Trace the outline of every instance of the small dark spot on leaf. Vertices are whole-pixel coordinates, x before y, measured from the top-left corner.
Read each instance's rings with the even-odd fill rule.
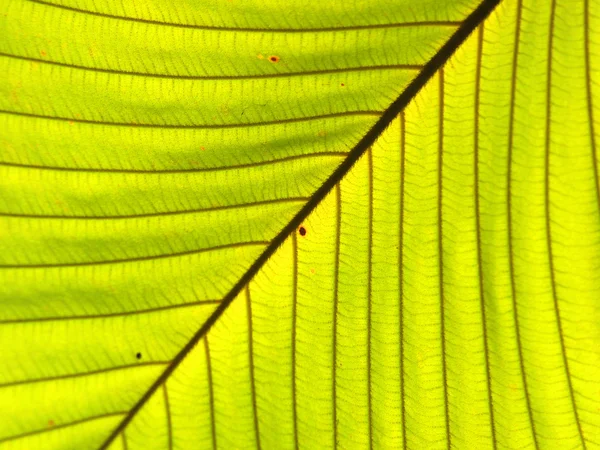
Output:
[[[307,233],[307,231],[305,227],[303,226],[302,225],[299,229],[299,233],[301,236],[305,236]]]
[[[48,427],[51,428],[55,426],[55,422],[51,419],[49,420],[48,421]]]
[[[45,50],[41,50],[40,53],[41,56],[44,57],[48,54],[47,53]]]
[[[139,351],[137,354],[136,352],[136,357],[138,360],[142,358],[142,355]]]
[[[341,86],[343,87],[346,85],[343,83],[341,83]]]
[[[273,63],[276,63],[280,61],[280,57],[279,57],[275,55],[272,55],[271,57],[270,55],[268,59]]]

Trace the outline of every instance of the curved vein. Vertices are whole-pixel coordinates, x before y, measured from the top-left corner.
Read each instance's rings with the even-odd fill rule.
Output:
[[[103,443],[100,449],[107,449],[127,426],[146,403],[170,376],[188,354],[197,344],[233,301],[247,286],[250,281],[283,243],[297,228],[354,165],[390,124],[419,92],[424,85],[436,74],[454,53],[455,51],[498,4],[501,0],[483,0],[441,48],[425,65],[423,69],[410,83],[394,102],[386,109],[373,126],[356,145],[341,164],[317,190],[309,200],[272,241],[232,288],[212,314],[155,381]]]
[[[522,5],[522,0],[518,0],[515,33],[515,41],[513,54],[510,97],[509,116],[507,170],[507,219],[508,225],[507,229],[509,264],[509,269],[513,317],[515,328],[516,341],[523,387],[533,442],[536,449],[539,449],[538,441],[525,368],[523,352],[523,347],[520,330],[521,328],[519,316],[516,285],[513,242],[514,240],[512,230],[513,225],[512,214],[512,173],[513,157],[516,89],[521,33]]]
[[[406,422],[406,401],[404,365],[404,301],[403,297],[404,293],[404,219],[405,201],[404,197],[405,191],[405,173],[406,149],[405,114],[401,111],[400,116],[401,137],[400,141],[400,206],[399,229],[399,241],[398,245],[399,253],[398,276],[399,280],[399,345],[400,343],[399,356],[400,386],[401,404],[401,421],[403,449],[407,449]]]
[[[77,172],[108,173],[115,173],[119,174],[123,173],[146,174],[156,175],[161,174],[192,173],[198,173],[224,171],[267,166],[290,161],[315,157],[328,156],[334,156],[343,157],[347,156],[348,152],[338,152],[331,151],[327,152],[323,152],[289,156],[277,159],[257,162],[253,162],[227,166],[200,168],[176,169],[157,170],[139,169],[98,168],[61,167],[59,166],[47,166],[6,162],[0,161],[0,166],[40,170],[54,171]]]
[[[479,291],[484,351],[486,375],[487,387],[488,409],[490,417],[490,425],[492,437],[492,445],[494,450],[497,448],[491,380],[490,355],[488,340],[487,323],[482,254],[480,198],[479,183],[480,185],[479,172],[479,130],[481,67],[482,61],[483,46],[484,24],[479,27],[478,38],[476,77],[475,88],[475,110],[474,115],[475,119],[474,146],[474,173],[475,177],[474,184],[475,209],[476,227],[477,255],[477,260],[479,279]]]
[[[0,265],[0,269],[27,269],[50,268],[56,268],[103,265],[116,264],[153,260],[177,257],[214,251],[229,248],[238,248],[248,246],[259,246],[268,245],[270,241],[250,241],[221,245],[205,248],[164,254],[118,259],[80,262],[31,264],[32,265],[22,264],[12,264]]]
[[[573,388],[566,347],[558,298],[557,294],[553,254],[551,221],[550,214],[550,156],[551,114],[552,72],[554,25],[556,4],[556,0],[552,0],[549,28],[549,35],[547,65],[546,97],[545,152],[545,206],[546,236],[552,296],[564,369],[572,408],[582,447],[585,450],[586,446]]]
[[[89,417],[75,421],[67,423],[54,426],[50,428],[45,428],[31,431],[24,433],[3,438],[0,439],[0,444],[7,442],[14,441],[23,438],[35,435],[44,434],[58,429],[62,429],[78,425],[84,423],[105,418],[125,415],[128,411],[120,411],[116,412],[110,413]]]
[[[303,202],[308,200],[310,197],[292,197],[288,198],[260,201],[238,204],[203,208],[199,209],[183,210],[134,214],[128,215],[106,216],[77,216],[55,215],[43,215],[20,213],[10,213],[0,212],[0,217],[24,218],[33,219],[54,219],[61,220],[65,219],[84,220],[121,220],[173,215],[190,214],[204,212],[208,212],[258,206],[281,203]]]
[[[39,383],[61,380],[84,377],[99,374],[122,370],[125,370],[137,367],[152,366],[156,365],[163,366],[167,365],[171,361],[154,361],[150,362],[137,363],[101,369],[85,372],[64,375],[50,376],[4,383],[0,383],[0,389],[3,388]]]
[[[202,124],[195,124],[191,125],[132,123],[103,121],[44,115],[18,111],[4,110],[0,110],[0,114],[12,115],[17,116],[49,120],[64,121],[72,123],[79,123],[96,125],[162,129],[218,129],[247,128],[268,125],[274,125],[290,123],[305,122],[328,118],[354,116],[381,116],[383,111],[364,110],[322,114],[318,115],[266,121],[243,123],[219,124],[214,125]]]
[[[590,132],[591,145],[592,161],[598,207],[598,211],[600,214],[600,181],[598,169],[598,160],[596,152],[595,126],[594,121],[593,107],[592,98],[593,100],[592,91],[591,68],[589,42],[590,29],[589,22],[589,0],[584,0],[584,35],[585,57],[585,71],[587,102],[587,109]]]
[[[212,371],[210,353],[210,348],[207,335],[205,335],[203,340],[204,344],[207,372],[207,377],[209,389],[209,401],[211,422],[211,426],[212,446],[213,450],[217,450],[216,426],[215,417],[214,395],[213,388]]]
[[[452,448],[449,411],[448,382],[448,373],[446,358],[445,296],[444,291],[443,234],[443,229],[442,222],[443,216],[442,212],[443,200],[442,194],[443,190],[443,158],[444,146],[443,142],[444,130],[444,72],[442,67],[439,72],[439,115],[438,134],[438,178],[437,182],[438,194],[437,217],[438,235],[438,259],[440,303],[441,335],[442,372],[443,378],[444,408],[445,414],[445,430],[447,446],[448,450]]]
[[[167,79],[188,80],[228,80],[261,79],[295,77],[339,73],[343,73],[363,71],[374,71],[390,69],[407,70],[420,70],[424,66],[416,64],[400,64],[378,65],[370,65],[353,67],[291,72],[285,72],[264,74],[242,75],[177,75],[139,72],[99,68],[47,60],[45,59],[17,55],[0,52],[0,57],[3,57],[56,66],[71,69],[108,74],[112,75]]]
[[[61,5],[42,0],[27,0],[33,3],[66,10],[78,13],[119,20],[129,21],[154,25],[207,30],[241,32],[272,33],[293,33],[316,32],[341,32],[355,30],[365,30],[381,28],[392,28],[426,26],[446,26],[453,27],[461,25],[462,22],[456,21],[420,21],[382,24],[360,25],[340,27],[306,28],[301,29],[295,28],[277,28],[227,27],[189,24],[184,24],[147,19],[115,15]]]
[[[201,300],[192,302],[142,309],[131,311],[83,315],[59,316],[38,317],[23,319],[12,319],[0,320],[0,324],[17,324],[37,322],[76,320],[103,319],[101,318],[132,316],[168,310],[179,309],[207,304],[217,304],[221,302],[221,300],[208,299],[210,300]]]

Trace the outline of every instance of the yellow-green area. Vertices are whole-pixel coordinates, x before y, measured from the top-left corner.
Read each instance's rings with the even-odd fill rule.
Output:
[[[476,0],[267,1],[245,0],[113,2],[106,0],[5,0],[0,6],[0,356],[0,449],[112,449],[471,449],[600,449],[600,76],[600,3],[594,0],[503,0],[268,260],[183,360],[177,356],[254,262],[317,191],[384,112],[480,3]],[[149,389],[176,361],[176,369],[148,396]]]

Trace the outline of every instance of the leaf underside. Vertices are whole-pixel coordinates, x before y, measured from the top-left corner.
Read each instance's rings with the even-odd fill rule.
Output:
[[[42,1],[10,0],[0,5],[0,335],[4,370],[0,371],[0,448],[370,448],[600,448],[600,203],[597,147],[600,111],[600,4],[592,0],[504,0],[437,72],[449,42],[488,13],[494,2],[457,1],[401,2],[291,2],[227,2],[204,5],[147,1],[143,5],[81,0]]]

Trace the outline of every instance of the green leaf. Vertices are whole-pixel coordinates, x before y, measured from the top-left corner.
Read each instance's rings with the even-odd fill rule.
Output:
[[[145,2],[7,0],[0,5],[0,205],[0,448],[190,449],[195,448],[600,448],[600,198],[597,145],[600,131],[600,4],[593,0],[505,0],[497,7],[489,0],[330,2],[287,1]]]

